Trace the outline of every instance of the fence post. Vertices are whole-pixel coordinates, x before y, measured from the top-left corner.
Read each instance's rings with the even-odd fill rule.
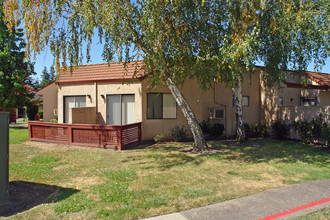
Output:
[[[122,142],[123,144],[122,139],[122,126],[118,126],[120,127],[117,127],[118,137],[118,149],[121,150],[122,150]]]
[[[138,143],[141,143],[142,136],[141,127],[141,123],[139,123],[138,128]]]
[[[68,140],[68,145],[71,145],[72,143],[73,138],[72,137],[72,128],[69,124],[67,128],[68,128],[68,136],[67,134]]]
[[[28,129],[29,137],[29,141],[31,141],[32,137],[32,127],[31,122],[28,122]]]

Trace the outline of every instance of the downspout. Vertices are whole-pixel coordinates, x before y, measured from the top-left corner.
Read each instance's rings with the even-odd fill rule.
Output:
[[[225,125],[225,136],[227,136],[227,106],[221,103],[218,103],[216,100],[216,79],[214,76],[214,103],[221,106],[224,106],[225,110],[225,123],[224,121]]]
[[[95,120],[96,124],[99,124],[98,113],[98,86],[97,82],[94,83],[95,87],[95,96],[96,110]]]

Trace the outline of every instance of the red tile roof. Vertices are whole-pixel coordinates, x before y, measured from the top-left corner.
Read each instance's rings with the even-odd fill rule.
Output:
[[[309,78],[320,85],[325,86],[330,86],[330,74],[325,73],[321,73],[317,72],[306,71],[306,74],[308,78]]]
[[[143,61],[134,61],[127,64],[126,69],[123,62],[105,63],[100,64],[82,65],[78,67],[74,67],[71,74],[69,66],[64,73],[63,68],[61,68],[58,79],[58,84],[76,84],[97,82],[112,81],[127,81],[131,79],[136,72],[135,78],[140,79],[144,77],[142,68],[143,66]]]

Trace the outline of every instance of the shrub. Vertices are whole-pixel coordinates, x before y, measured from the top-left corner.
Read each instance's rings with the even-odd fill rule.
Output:
[[[39,118],[42,119],[43,119],[43,111],[38,111]]]
[[[323,132],[327,133],[327,123],[325,123],[322,116],[324,115],[320,114],[318,114],[320,115],[316,118],[313,117],[311,121],[312,122],[302,121],[294,122],[293,124],[295,131],[297,131],[301,137],[302,141],[302,142],[306,143],[308,142],[312,142],[320,138],[321,137],[323,137]],[[327,139],[328,137],[324,138]],[[324,132],[323,130],[324,128]]]
[[[199,124],[201,128],[204,135],[210,134],[209,135],[212,137],[218,137],[222,135],[224,131],[224,125],[219,123],[212,123],[209,121],[205,121],[205,120],[200,123]]]
[[[280,120],[278,120],[273,123],[272,122],[273,135],[278,139],[282,139],[289,135],[290,128],[291,127]]]
[[[216,124],[211,124],[211,127],[209,133],[211,137],[218,137],[222,135],[224,131],[224,125],[219,123],[214,123]]]
[[[200,126],[202,131],[204,135],[207,134],[209,134],[210,126],[211,125],[210,121],[206,121],[204,119],[200,124],[199,122],[199,126]]]
[[[174,140],[178,142],[182,142],[183,141],[187,138],[188,134],[188,132],[183,125],[182,127],[177,126],[175,127],[171,130],[171,136],[173,136]]]
[[[37,115],[38,111],[38,106],[31,104],[32,105],[28,105],[27,108],[27,116],[29,120],[35,120],[35,116]]]
[[[247,138],[265,137],[267,137],[269,135],[268,132],[267,127],[266,125],[261,123],[259,124],[257,123],[253,125],[249,125],[248,123],[244,123],[243,125],[245,133],[246,133]]]
[[[321,137],[322,132],[322,128],[328,125],[323,121],[323,114],[318,114],[320,115],[316,118],[313,117],[310,123],[311,135],[313,140],[316,140]]]
[[[330,144],[329,146],[330,140],[330,125],[329,127],[326,123],[325,126],[322,128],[321,133],[321,138],[322,138],[327,142],[325,143],[329,148]]]
[[[58,123],[58,120],[55,118],[53,118],[49,120],[51,121],[49,122],[54,123]]]
[[[157,143],[159,143],[164,142],[165,138],[165,135],[163,134],[159,134],[157,135],[152,139]]]

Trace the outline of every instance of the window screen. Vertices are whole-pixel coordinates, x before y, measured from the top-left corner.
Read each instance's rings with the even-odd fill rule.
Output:
[[[316,98],[301,98],[301,106],[315,106],[317,105]]]
[[[243,96],[242,99],[242,106],[246,106],[245,107],[249,106],[249,97],[247,96]]]
[[[283,97],[279,97],[279,106],[283,106]]]

